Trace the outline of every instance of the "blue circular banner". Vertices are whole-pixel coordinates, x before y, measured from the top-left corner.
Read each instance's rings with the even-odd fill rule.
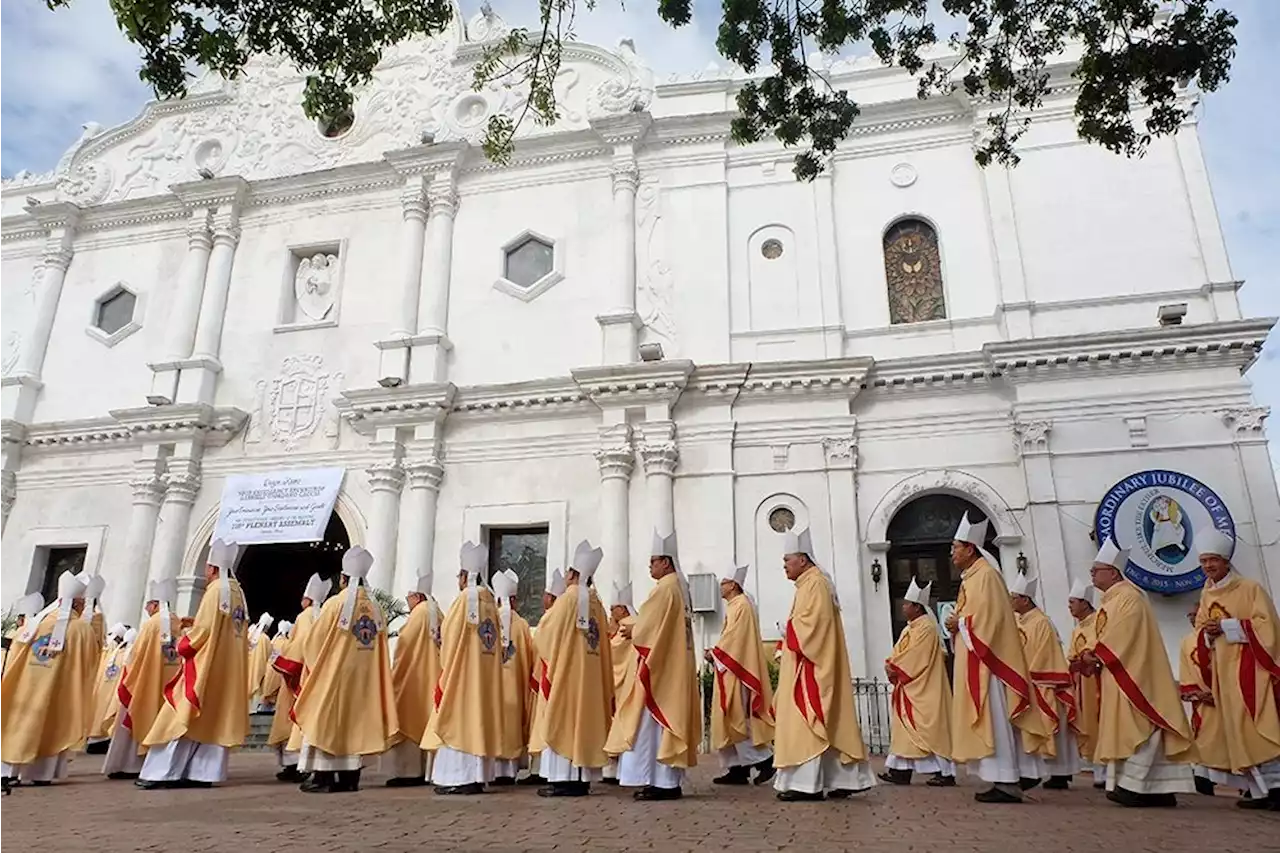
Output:
[[[1131,549],[1124,573],[1128,579],[1148,591],[1171,594],[1196,590],[1203,586],[1205,577],[1199,565],[1195,539],[1197,531],[1215,528],[1235,538],[1234,522],[1225,503],[1211,488],[1187,474],[1166,470],[1148,470],[1129,475],[1111,487],[1100,501],[1094,520],[1095,533],[1099,544],[1110,537],[1121,547]]]

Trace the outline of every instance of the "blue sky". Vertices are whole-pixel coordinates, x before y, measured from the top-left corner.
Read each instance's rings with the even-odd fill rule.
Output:
[[[138,53],[120,34],[105,0],[75,0],[70,9],[52,12],[35,0],[6,0],[0,7],[0,168],[6,176],[23,169],[42,171],[52,168],[89,119],[110,127],[132,118],[151,95],[137,79]],[[1204,101],[1200,132],[1236,278],[1248,282],[1240,297],[1246,316],[1280,316],[1280,155],[1280,101],[1275,80],[1280,69],[1280,0],[1222,0],[1239,18],[1239,49],[1229,85]],[[577,37],[611,47],[620,36],[633,37],[637,50],[659,74],[700,70],[717,59],[714,46],[716,4],[698,0],[694,22],[675,32],[658,19],[652,3],[631,2],[624,10],[617,0],[600,0],[597,9],[578,18]],[[1273,333],[1269,349],[1249,374],[1259,400],[1276,411],[1269,432],[1273,439],[1273,460],[1280,457],[1280,335]],[[529,22],[534,11],[530,0],[495,0],[493,6],[511,22]],[[478,0],[463,0],[468,16],[479,6]]]

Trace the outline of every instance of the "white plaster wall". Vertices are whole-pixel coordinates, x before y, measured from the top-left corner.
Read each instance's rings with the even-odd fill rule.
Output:
[[[4,366],[6,374],[17,366],[35,318],[37,290],[35,283],[35,276],[41,262],[36,243],[7,248],[0,259],[0,302],[3,306],[3,315],[0,319],[0,330],[3,334],[0,343],[0,362]]]

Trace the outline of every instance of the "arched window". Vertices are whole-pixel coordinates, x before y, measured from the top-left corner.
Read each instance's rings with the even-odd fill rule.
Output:
[[[920,219],[910,218],[898,221],[885,234],[883,244],[890,312],[891,324],[915,323],[946,318],[946,312],[937,235],[929,224]]]

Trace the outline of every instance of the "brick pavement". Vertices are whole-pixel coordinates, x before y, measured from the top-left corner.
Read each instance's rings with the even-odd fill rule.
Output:
[[[73,762],[69,780],[47,789],[21,788],[0,802],[4,850],[197,853],[201,851],[471,851],[697,851],[860,850],[900,853],[1028,850],[1136,853],[1143,851],[1280,851],[1280,814],[1243,813],[1232,806],[1233,797],[1185,796],[1179,810],[1128,811],[1109,803],[1082,778],[1069,792],[1038,791],[1021,806],[981,806],[971,801],[976,782],[949,789],[880,786],[870,794],[844,802],[787,804],[776,802],[770,789],[719,788],[709,783],[716,770],[708,764],[696,770],[681,802],[636,804],[627,791],[602,786],[590,799],[542,799],[530,788],[507,789],[473,798],[438,798],[427,789],[385,789],[382,774],[366,769],[364,790],[356,794],[313,796],[274,781],[273,757],[260,753],[234,754],[229,782],[215,790],[142,792],[127,782],[109,782],[95,774],[100,759],[82,756]]]

